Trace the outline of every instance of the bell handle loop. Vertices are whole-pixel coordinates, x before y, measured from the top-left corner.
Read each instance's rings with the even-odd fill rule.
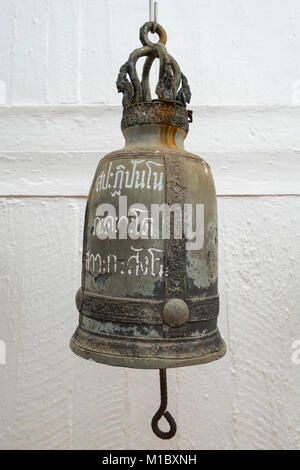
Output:
[[[160,438],[165,440],[173,438],[175,435],[177,430],[177,426],[175,421],[171,414],[167,410],[166,412],[167,406],[167,384],[166,369],[160,369],[160,380],[161,402],[160,407],[153,417],[151,425],[153,431],[156,436]],[[170,430],[167,432],[161,431],[159,428],[158,423],[162,417],[165,417],[170,426]]]
[[[156,87],[155,92],[159,100],[176,101],[180,102],[185,107],[190,102],[191,94],[187,79],[181,71],[179,66],[176,61],[167,51],[165,45],[167,41],[167,34],[163,27],[159,24],[156,25],[156,32],[159,37],[159,41],[154,43],[148,38],[148,33],[152,31],[154,22],[148,21],[140,29],[140,37],[143,47],[135,50],[131,53],[127,62],[121,66],[117,80],[117,86],[118,92],[123,93],[123,98],[122,103],[124,109],[133,104],[152,101],[149,79],[150,71],[154,60],[158,57],[160,64],[159,79]],[[142,74],[142,82],[137,73],[136,63],[140,58],[146,56]]]
[[[149,40],[148,34],[149,32],[153,33],[154,23],[152,22],[146,22],[140,29],[140,40],[143,46],[148,46],[153,47],[157,45],[157,44],[161,44],[165,45],[167,41],[167,34],[165,30],[161,25],[157,23],[156,26],[155,32],[157,33],[159,37],[159,41],[157,43],[153,43],[153,42]]]

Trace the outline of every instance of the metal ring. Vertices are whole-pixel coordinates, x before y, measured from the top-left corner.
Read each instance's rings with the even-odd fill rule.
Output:
[[[149,40],[148,35],[149,32],[152,32],[153,26],[153,22],[147,22],[141,27],[140,32],[140,39],[141,43],[145,46],[149,46],[153,47],[157,44],[160,43],[164,45],[166,44],[167,40],[167,34],[163,27],[159,24],[157,24],[156,28],[156,32],[159,36],[159,40],[158,43],[153,43],[153,42]]]

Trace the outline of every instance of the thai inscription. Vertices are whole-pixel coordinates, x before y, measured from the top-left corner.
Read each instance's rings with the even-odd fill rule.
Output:
[[[131,160],[131,168],[127,169],[124,165],[120,164],[113,166],[113,162],[111,161],[107,170],[102,170],[96,182],[96,192],[99,193],[103,191],[110,191],[112,196],[121,195],[122,190],[127,189],[145,189],[157,191],[163,191],[164,173],[162,170],[163,165],[154,161],[144,160]]]
[[[125,259],[119,260],[115,254],[111,254],[104,256],[99,253],[92,253],[88,250],[85,256],[86,270],[94,277],[105,274],[121,273],[121,275],[138,276],[136,277],[149,275],[154,277],[158,276],[160,279],[163,275],[167,276],[167,272],[164,268],[163,257],[163,250],[155,248],[136,248],[131,246],[132,255]]]

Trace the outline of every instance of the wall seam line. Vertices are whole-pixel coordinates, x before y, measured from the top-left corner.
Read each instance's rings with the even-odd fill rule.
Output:
[[[5,195],[0,195],[0,199],[33,199],[37,198],[48,199],[87,199],[89,195],[58,195],[60,194],[54,195],[36,195],[32,194],[28,195],[16,194],[18,195],[10,194]],[[277,197],[300,197],[300,194],[296,193],[286,194],[277,193],[279,194],[217,194],[217,198],[256,198]]]

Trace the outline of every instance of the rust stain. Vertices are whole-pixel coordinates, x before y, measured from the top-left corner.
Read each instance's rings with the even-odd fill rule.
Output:
[[[174,148],[177,148],[176,137],[177,132],[177,128],[173,126],[166,125],[160,127],[160,140],[162,145]]]
[[[176,148],[177,146],[176,141],[177,127],[170,125],[174,120],[174,113],[176,112],[176,108],[172,106],[165,102],[160,102],[160,109],[163,119],[166,124],[161,127],[161,131],[160,135],[162,144],[171,147]]]

